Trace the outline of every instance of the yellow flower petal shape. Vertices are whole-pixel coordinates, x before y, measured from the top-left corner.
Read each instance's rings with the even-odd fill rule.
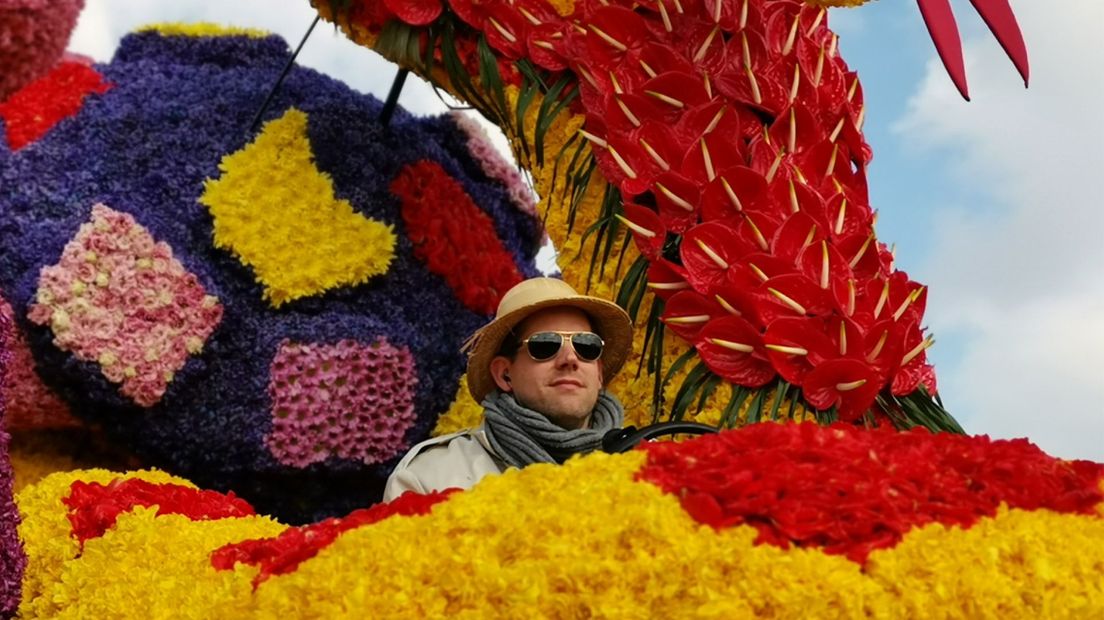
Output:
[[[316,167],[307,134],[307,115],[293,107],[280,118],[266,124],[256,139],[237,152],[224,157],[220,163],[221,178],[207,180],[200,202],[208,207],[214,219],[214,246],[229,250],[254,271],[255,277],[264,287],[264,296],[275,308],[295,299],[315,295],[333,288],[360,284],[386,272],[393,258],[396,239],[393,227],[358,214],[348,201],[335,198],[332,179]]]

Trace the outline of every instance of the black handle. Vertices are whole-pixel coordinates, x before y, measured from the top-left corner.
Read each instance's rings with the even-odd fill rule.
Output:
[[[635,447],[642,441],[653,439],[664,435],[687,434],[699,435],[718,432],[718,428],[700,423],[675,421],[656,424],[639,429],[633,426],[612,430],[603,435],[602,450],[608,453],[620,453],[628,451]]]

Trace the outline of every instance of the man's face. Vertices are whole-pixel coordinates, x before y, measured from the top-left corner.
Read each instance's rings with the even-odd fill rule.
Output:
[[[512,392],[520,404],[543,414],[556,424],[566,429],[582,428],[587,425],[603,383],[601,360],[590,362],[580,359],[566,340],[554,357],[544,361],[532,360],[523,344],[512,360],[501,355],[492,361],[491,370],[498,387],[506,392]],[[593,331],[587,315],[576,308],[549,308],[533,314],[513,330],[519,341],[523,341],[534,333],[551,331],[562,332]]]

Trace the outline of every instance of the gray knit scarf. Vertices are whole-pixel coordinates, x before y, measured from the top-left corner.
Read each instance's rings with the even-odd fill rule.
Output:
[[[582,429],[566,430],[555,424],[542,414],[519,404],[512,394],[494,390],[482,402],[485,415],[485,432],[491,447],[510,465],[521,468],[534,463],[563,463],[571,455],[591,452],[599,448],[603,437],[608,431],[622,426],[624,418],[624,408],[617,398],[603,389],[591,414],[590,427]]]

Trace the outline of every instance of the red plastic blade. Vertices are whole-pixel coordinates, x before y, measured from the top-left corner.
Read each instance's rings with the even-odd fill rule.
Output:
[[[1029,79],[1028,57],[1025,43],[1020,29],[1014,14],[1007,0],[971,0],[974,7],[981,16],[1011,60],[1027,86]]]
[[[956,87],[965,100],[970,100],[968,90],[960,36],[949,0],[917,0],[921,13],[934,44],[944,66]]]

